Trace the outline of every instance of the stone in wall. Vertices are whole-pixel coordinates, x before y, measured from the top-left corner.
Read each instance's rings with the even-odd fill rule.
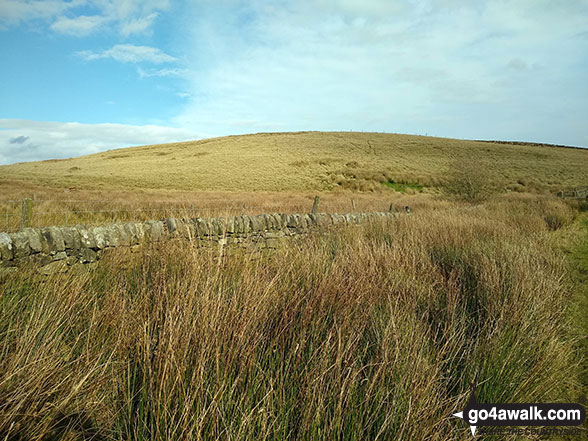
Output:
[[[65,251],[65,243],[62,232],[59,228],[55,227],[49,227],[41,230],[42,242],[42,252],[48,254],[56,254]]]
[[[55,262],[65,262],[68,266],[76,262],[92,263],[99,259],[103,252],[118,247],[137,248],[145,242],[158,242],[168,238],[176,238],[180,240],[189,240],[193,246],[208,246],[211,242],[226,245],[239,245],[243,246],[247,243],[256,243],[271,248],[287,237],[303,235],[314,229],[346,224],[356,224],[367,220],[384,217],[397,217],[397,213],[378,213],[328,214],[264,214],[252,216],[245,215],[204,219],[200,218],[186,219],[169,219],[139,223],[120,223],[103,226],[88,227],[83,225],[71,227],[51,227],[38,229],[28,228],[16,233],[0,233],[0,266],[5,267],[29,263],[43,266],[52,265],[44,271],[50,273],[59,272],[65,267]]]
[[[13,249],[12,239],[10,235],[6,233],[0,233],[0,261],[8,261],[12,260],[14,256]]]

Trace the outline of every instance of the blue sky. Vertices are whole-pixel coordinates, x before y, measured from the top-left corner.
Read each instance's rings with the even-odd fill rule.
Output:
[[[535,141],[588,147],[588,0],[337,0],[249,0],[183,1],[167,0],[0,0],[0,164],[42,159],[70,157],[119,147],[266,131],[333,130],[379,131],[477,139],[499,139]]]

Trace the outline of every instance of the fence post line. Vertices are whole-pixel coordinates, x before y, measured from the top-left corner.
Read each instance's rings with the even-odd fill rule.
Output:
[[[22,200],[21,226],[21,230],[27,227],[30,227],[31,223],[32,215],[32,199],[30,198],[26,198]]]
[[[313,204],[311,213],[314,214],[318,211],[319,201],[320,200],[319,196],[315,196]]]

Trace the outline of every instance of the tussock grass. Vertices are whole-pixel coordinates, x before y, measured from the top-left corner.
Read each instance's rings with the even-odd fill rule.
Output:
[[[449,414],[465,407],[471,381],[478,381],[478,398],[483,402],[542,402],[575,400],[577,392],[577,369],[566,307],[570,294],[564,258],[552,246],[545,208],[561,215],[565,225],[572,219],[571,210],[557,200],[511,197],[463,210],[434,210],[389,222],[377,222],[291,242],[272,252],[232,252],[220,257],[217,250],[197,250],[178,243],[132,255],[112,254],[90,269],[40,280],[34,273],[10,275],[0,286],[0,439],[123,439],[131,440],[245,439],[456,440],[471,436],[467,427]]]
[[[97,190],[124,189],[166,189],[172,191],[326,191],[337,189],[377,191],[388,181],[417,184],[426,187],[437,187],[443,184],[454,163],[463,159],[474,161],[478,170],[486,170],[491,180],[502,189],[524,192],[556,191],[573,186],[586,185],[585,178],[588,174],[588,151],[580,149],[503,144],[417,136],[377,133],[335,132],[303,132],[234,136],[181,143],[119,149],[78,158],[26,163],[0,167],[1,179],[61,188],[72,187]]]
[[[20,228],[22,199],[34,196],[31,225],[35,227],[82,224],[95,225],[124,221],[138,221],[170,217],[181,218],[224,216],[232,215],[274,213],[307,213],[311,211],[316,192],[293,193],[289,192],[260,192],[256,193],[242,192],[229,193],[223,192],[172,192],[88,191],[65,192],[50,188],[40,188],[33,185],[24,187],[11,183],[3,186],[0,182],[0,191],[4,190],[11,197],[9,201],[0,199],[0,231],[16,231]],[[375,211],[388,211],[391,202],[400,210],[405,204],[420,210],[447,207],[450,203],[436,198],[429,193],[420,197],[393,192],[389,193],[353,193],[349,191],[320,193],[319,211],[330,213],[366,212]]]

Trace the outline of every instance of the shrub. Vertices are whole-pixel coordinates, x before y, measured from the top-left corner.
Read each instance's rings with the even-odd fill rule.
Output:
[[[448,175],[443,188],[446,194],[461,200],[473,203],[481,202],[487,199],[497,191],[496,185],[494,184],[488,171],[486,165],[482,165],[478,162],[467,158],[463,158],[452,162]]]

